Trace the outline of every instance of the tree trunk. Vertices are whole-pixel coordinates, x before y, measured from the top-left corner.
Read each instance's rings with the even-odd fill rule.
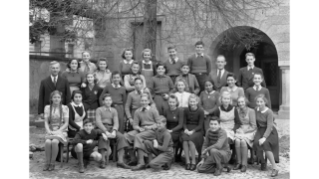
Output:
[[[156,38],[157,20],[157,16],[156,18],[157,12],[157,0],[145,0],[145,6],[144,25],[144,30],[143,28],[144,35],[144,39],[143,43],[144,48],[148,48],[152,50],[152,53],[155,57],[156,51]]]

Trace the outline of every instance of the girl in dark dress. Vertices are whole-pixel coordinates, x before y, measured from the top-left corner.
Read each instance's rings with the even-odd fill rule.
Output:
[[[181,137],[181,139],[183,142],[183,147],[185,155],[186,165],[186,170],[195,170],[196,168],[196,160],[195,156],[196,150],[199,155],[200,155],[203,142],[203,131],[204,111],[198,106],[199,100],[199,99],[196,95],[192,94],[189,98],[189,107],[184,110],[184,131]],[[191,164],[190,161],[189,152],[191,152]]]
[[[279,144],[278,135],[273,119],[273,113],[271,109],[267,107],[266,108],[267,101],[268,102],[266,97],[263,94],[256,96],[255,100],[257,107],[255,110],[256,113],[257,131],[255,135],[254,140],[253,147],[256,152],[258,159],[261,163],[261,170],[266,171],[267,169],[266,163],[264,157],[263,152],[265,152],[268,160],[271,162],[272,166],[272,170],[271,177],[273,177],[277,176],[279,171],[277,166],[276,163],[279,163]]]
[[[72,102],[67,105],[69,109],[69,120],[68,137],[73,138],[75,137],[76,133],[82,129],[83,129],[83,122],[86,118],[86,112],[85,107],[82,102],[82,93],[80,90],[76,90],[74,91],[73,92],[71,97],[72,101]]]
[[[177,98],[175,95],[171,94],[169,97],[168,102],[169,108],[168,110],[164,112],[164,115],[167,120],[167,128],[168,130],[171,134],[174,145],[174,149],[175,148],[179,145],[180,140],[179,139],[182,131],[183,125],[184,112],[183,108],[178,108],[179,103]]]

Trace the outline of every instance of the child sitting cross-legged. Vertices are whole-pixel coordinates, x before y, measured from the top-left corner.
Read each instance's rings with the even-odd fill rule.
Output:
[[[95,130],[94,128],[93,121],[89,120],[85,120],[84,123],[84,129],[80,130],[75,136],[73,142],[74,147],[73,147],[71,151],[71,155],[75,158],[79,160],[79,172],[82,173],[84,172],[84,166],[83,160],[84,158],[87,162],[90,158],[94,158],[95,161],[100,161],[102,157],[101,154],[96,151],[93,150],[98,143],[98,141],[97,141],[102,134],[99,130]]]
[[[155,170],[161,170],[162,168],[165,170],[169,170],[170,168],[171,163],[174,156],[173,142],[172,139],[170,132],[167,130],[166,125],[167,121],[165,117],[164,116],[160,116],[157,123],[157,128],[155,131],[155,138],[153,141],[149,140],[145,140],[144,143],[146,151],[148,155],[149,161],[149,166]],[[153,160],[153,153],[156,156]]]
[[[225,130],[221,128],[220,124],[220,120],[216,117],[214,117],[210,119],[209,128],[206,133],[206,136],[203,144],[202,151],[202,159],[199,163],[197,167],[198,172],[201,173],[214,173],[215,176],[219,176],[221,173],[223,168],[223,164],[227,164],[231,156],[231,153],[227,137],[227,134]]]

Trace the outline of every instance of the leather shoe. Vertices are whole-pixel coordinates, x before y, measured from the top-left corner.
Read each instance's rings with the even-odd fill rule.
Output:
[[[196,170],[196,164],[190,164],[190,170],[192,171]]]
[[[214,176],[218,176],[221,175],[222,169],[216,169],[214,175]]]
[[[227,165],[223,167],[227,169],[225,170],[229,173],[231,170],[231,168]]]
[[[242,165],[241,170],[241,172],[246,172],[247,168],[247,166],[246,165]]]
[[[263,171],[267,171],[267,167],[266,163],[261,163],[261,168],[259,168]]]
[[[47,171],[49,169],[50,165],[51,164],[45,164],[44,169],[43,167],[43,171]]]
[[[106,167],[105,161],[101,161],[100,163],[100,167],[101,169],[105,169]]]
[[[55,164],[50,164],[49,169],[48,167],[48,171],[53,171],[55,168]]]
[[[236,166],[232,169],[234,170],[238,170],[242,168],[242,165],[240,164],[236,164]]]
[[[130,169],[132,168],[128,165],[124,163],[117,163],[117,167],[126,169]]]
[[[171,168],[171,164],[170,163],[166,163],[162,168],[164,169],[162,170],[169,170]]]
[[[132,166],[136,166],[137,164],[137,160],[131,160],[133,161],[129,161],[127,164],[127,165]]]
[[[186,163],[185,169],[188,170],[190,170],[191,164],[190,163]]]
[[[254,164],[255,160],[255,158],[254,157],[250,157],[249,161],[248,159],[248,164],[252,164],[250,165]]]
[[[132,167],[132,169],[130,170],[135,171],[141,170],[145,169],[145,165],[141,164],[136,165],[138,166]]]
[[[85,165],[81,164],[79,166],[79,173],[84,173],[85,169],[84,171],[84,166]]]
[[[277,176],[279,171],[276,169],[272,169],[271,177],[273,177]]]

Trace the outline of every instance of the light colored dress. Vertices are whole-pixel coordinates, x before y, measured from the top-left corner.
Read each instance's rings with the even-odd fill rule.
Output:
[[[191,93],[184,91],[185,92],[180,93],[182,92],[177,92],[173,94],[177,97],[179,104],[179,106],[177,107],[188,108],[188,101],[191,94]]]
[[[69,109],[67,106],[63,105],[62,106],[62,112],[60,112],[60,109],[51,107],[51,116],[50,113],[50,105],[46,105],[44,111],[44,118],[48,120],[50,130],[54,133],[53,135],[47,134],[45,136],[46,139],[57,139],[62,143],[64,144],[67,143],[67,133],[68,127],[65,128],[61,133],[55,132],[63,126],[66,120],[68,121],[69,115]]]
[[[255,134],[257,130],[256,119],[256,115],[254,110],[250,108],[246,107],[246,109],[242,110],[239,108],[235,109],[238,111],[239,119],[241,123],[241,126],[237,129],[235,135],[235,139],[240,139],[245,140],[248,146],[251,147],[252,147],[254,139]],[[240,131],[240,133],[238,132],[237,131]]]
[[[232,106],[237,106],[237,100],[239,96],[244,96],[244,91],[242,87],[239,87],[235,86],[234,89],[232,89],[226,86],[227,87],[222,87],[221,90],[220,94],[221,94],[225,91],[228,91],[230,93],[232,101],[231,102]]]
[[[107,85],[108,84],[110,83],[110,79],[112,74],[110,70],[107,69],[106,71],[98,71],[94,72],[95,79],[97,80],[96,84],[101,88],[104,89]]]

